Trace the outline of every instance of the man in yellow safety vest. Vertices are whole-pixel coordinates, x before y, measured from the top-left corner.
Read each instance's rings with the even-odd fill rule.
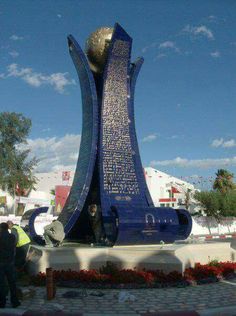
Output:
[[[17,268],[23,268],[26,261],[26,258],[28,251],[29,246],[31,241],[29,237],[25,232],[22,227],[13,223],[12,221],[8,221],[7,223],[9,228],[10,229],[12,234],[15,236],[16,240],[16,249],[15,264]]]

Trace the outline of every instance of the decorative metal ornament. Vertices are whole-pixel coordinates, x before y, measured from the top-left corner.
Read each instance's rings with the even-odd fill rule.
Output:
[[[96,72],[101,72],[104,68],[104,66],[106,62],[108,51],[109,46],[111,39],[113,31],[113,28],[103,27],[97,30],[90,35],[86,42],[86,45],[85,49],[90,65],[91,68]]]

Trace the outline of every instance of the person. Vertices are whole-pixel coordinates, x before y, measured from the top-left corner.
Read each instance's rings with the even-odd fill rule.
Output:
[[[44,227],[44,237],[46,245],[46,246],[50,247],[55,246],[55,247],[59,246],[65,237],[64,228],[62,224],[59,220],[52,220],[54,221],[50,224]]]
[[[103,243],[105,239],[103,226],[102,221],[102,215],[100,210],[98,210],[98,208],[96,204],[90,204],[88,208],[89,223],[90,223],[92,231],[94,236],[94,240],[96,244],[98,244]]]
[[[23,229],[23,228],[18,225],[15,224],[11,221],[7,221],[8,227],[11,231],[11,233],[15,236],[16,240],[16,249],[15,264],[18,269],[22,269],[24,266],[26,262],[26,259],[28,251],[31,241],[29,237]]]
[[[1,223],[0,226],[0,308],[4,308],[6,304],[6,292],[7,294],[5,278],[6,279],[10,290],[10,295],[12,307],[15,308],[21,305],[20,301],[19,301],[17,296],[16,281],[14,262],[15,257],[16,237],[8,231],[8,223]]]

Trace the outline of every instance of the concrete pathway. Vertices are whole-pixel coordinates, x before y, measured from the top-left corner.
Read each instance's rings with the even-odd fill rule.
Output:
[[[218,283],[180,288],[148,289],[140,289],[126,290],[121,295],[121,290],[94,290],[90,289],[88,290],[61,288],[57,289],[56,297],[51,301],[46,301],[46,288],[35,287],[36,294],[33,298],[24,300],[19,308],[15,309],[10,308],[0,309],[1,316],[6,315],[38,315],[42,316],[51,315],[78,315],[89,316],[102,315],[106,316],[119,315],[140,315],[144,316],[159,315],[168,316],[172,315],[187,316],[192,316],[196,315],[205,316],[236,316],[236,279],[229,281],[223,281]],[[66,298],[62,296],[68,291],[72,291],[76,297],[72,298]],[[129,295],[129,300],[121,303],[121,301]]]

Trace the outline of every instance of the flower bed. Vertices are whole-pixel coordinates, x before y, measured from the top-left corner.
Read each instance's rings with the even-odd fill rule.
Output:
[[[120,270],[113,264],[108,262],[107,265],[98,270],[84,270],[76,271],[68,270],[54,271],[54,280],[58,286],[95,288],[137,288],[158,287],[179,286],[183,286],[216,282],[222,279],[236,277],[236,263],[230,262],[217,262],[215,261],[205,265],[201,265],[200,263],[196,263],[194,268],[187,268],[183,274],[175,271],[166,274],[162,271],[158,270],[148,270],[124,269]],[[31,284],[39,286],[46,284],[46,277],[45,273],[39,273],[39,274],[31,278]]]

